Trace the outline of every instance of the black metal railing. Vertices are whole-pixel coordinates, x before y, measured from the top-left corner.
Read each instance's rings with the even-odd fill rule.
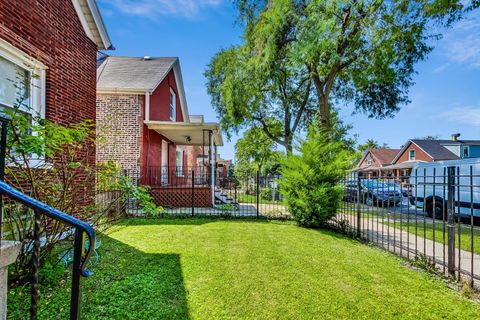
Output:
[[[343,179],[340,184],[344,191],[344,197],[333,222],[334,226],[355,237],[362,239],[408,259],[421,260],[422,264],[430,265],[441,272],[461,280],[466,280],[471,284],[480,285],[480,161],[460,161],[450,162],[446,161],[442,163],[424,164],[413,169],[410,174],[403,176],[394,171],[371,172],[367,171],[353,172]]]
[[[81,277],[88,277],[93,274],[86,267],[95,247],[96,239],[94,229],[87,223],[43,203],[27,195],[11,186],[4,180],[7,133],[8,118],[0,115],[1,128],[2,128],[0,144],[0,242],[3,237],[2,226],[3,228],[3,209],[5,197],[12,201],[20,203],[33,211],[33,231],[31,236],[33,246],[29,246],[27,250],[31,251],[31,264],[30,276],[31,294],[30,319],[37,319],[37,313],[39,298],[39,268],[41,244],[41,229],[40,227],[42,216],[49,218],[62,223],[74,229],[74,245],[70,308],[70,319],[80,319],[80,299],[81,295],[80,288]],[[84,254],[84,236],[87,235],[89,244]]]
[[[244,174],[240,177],[231,176],[221,167],[217,168],[212,179],[211,167],[205,166],[184,166],[182,167],[151,167],[141,172],[137,170],[127,170],[125,174],[129,177],[131,181],[135,181],[140,185],[148,186],[155,203],[165,208],[165,215],[214,216],[253,217],[253,218],[268,217],[288,218],[289,214],[278,184],[281,175],[275,174],[263,174],[253,171]],[[129,212],[135,214],[141,211],[130,207]]]

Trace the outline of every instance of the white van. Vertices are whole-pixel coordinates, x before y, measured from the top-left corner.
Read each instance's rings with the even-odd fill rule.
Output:
[[[412,193],[410,197],[410,203],[420,209],[425,208],[425,212],[432,218],[435,213],[435,217],[439,219],[446,218],[446,207],[448,187],[448,167],[455,167],[454,189],[455,209],[455,215],[463,217],[468,217],[472,214],[477,217],[480,217],[480,159],[462,159],[460,160],[454,160],[425,163],[419,163],[413,167],[410,178]]]

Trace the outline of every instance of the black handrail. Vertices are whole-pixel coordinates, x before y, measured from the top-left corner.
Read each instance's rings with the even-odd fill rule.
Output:
[[[32,253],[32,266],[33,268],[31,285],[32,289],[30,313],[30,319],[37,320],[38,291],[38,269],[40,246],[40,219],[39,214],[41,214],[75,228],[74,241],[74,248],[72,272],[72,280],[70,310],[70,320],[78,320],[80,317],[80,281],[81,276],[88,277],[93,273],[85,268],[94,250],[95,246],[96,238],[94,229],[87,223],[74,217],[45,204],[27,195],[4,182],[4,173],[6,153],[7,133],[7,123],[11,120],[0,112],[1,131],[0,140],[0,212],[3,205],[3,196],[5,195],[14,200],[28,207],[34,211],[34,224],[33,235],[34,245]],[[84,234],[88,235],[89,245],[86,255],[83,255],[84,247]],[[2,216],[0,213],[0,241],[2,233]]]
[[[80,230],[87,234],[89,241],[89,245],[88,250],[80,266],[80,269],[82,276],[87,277],[91,275],[91,272],[84,268],[93,252],[96,240],[94,229],[89,224],[70,215],[64,213],[37,200],[25,194],[2,181],[0,181],[0,193],[6,195],[10,198],[19,202],[37,212],[39,212],[53,219],[58,220],[70,226]]]

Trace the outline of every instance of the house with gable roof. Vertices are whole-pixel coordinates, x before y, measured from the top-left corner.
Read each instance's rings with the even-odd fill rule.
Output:
[[[186,189],[191,187],[187,182],[191,171],[202,172],[201,176],[195,178],[197,206],[206,207],[215,205],[215,180],[210,172],[216,172],[217,146],[222,146],[223,142],[219,124],[212,122],[205,122],[203,116],[189,115],[179,58],[149,57],[138,58],[132,57],[104,57],[97,70],[97,134],[104,137],[105,143],[97,147],[97,161],[112,161],[117,163],[141,184],[150,186],[154,197],[159,205],[176,207],[191,206],[191,197],[182,196],[182,183]],[[195,161],[202,151],[201,164]],[[189,163],[194,163],[195,167],[188,167]]]

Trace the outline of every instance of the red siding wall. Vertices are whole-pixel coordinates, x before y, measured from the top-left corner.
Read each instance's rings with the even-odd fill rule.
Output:
[[[175,93],[176,97],[176,122],[183,122],[183,116],[181,110],[181,104],[180,100],[173,70],[172,69],[162,82],[152,94],[150,98],[150,120],[155,121],[170,121],[169,115],[170,105],[170,88],[172,88]]]
[[[181,103],[176,84],[174,72],[171,70],[162,82],[152,94],[150,97],[150,120],[155,121],[170,121],[169,117],[170,99],[170,88],[172,88],[176,95],[176,122],[183,122],[183,117],[181,109]],[[142,167],[141,171],[146,173],[146,167],[157,167],[162,165],[161,160],[162,140],[168,141],[168,166],[173,168],[176,164],[176,145],[164,137],[153,130],[150,130],[144,125],[142,149],[141,151]],[[173,184],[174,172],[172,169],[170,172],[169,182]],[[187,159],[185,155],[184,162],[186,165]]]
[[[409,144],[405,150],[397,160],[394,164],[398,164],[409,160],[409,151],[413,149],[414,151],[415,149],[415,160],[420,161],[432,162],[433,160],[431,157],[414,144],[410,143]]]
[[[379,164],[377,160],[371,155],[370,150],[358,167],[360,168],[364,168],[374,166],[379,166]],[[368,161],[369,157],[372,161],[371,165],[368,165]]]

